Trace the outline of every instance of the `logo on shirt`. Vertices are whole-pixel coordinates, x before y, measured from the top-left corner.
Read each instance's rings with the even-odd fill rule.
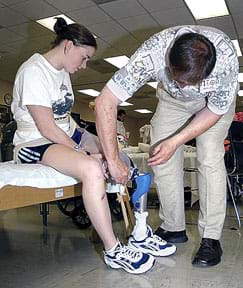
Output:
[[[68,89],[66,85],[62,83],[60,87],[60,91],[68,91]]]

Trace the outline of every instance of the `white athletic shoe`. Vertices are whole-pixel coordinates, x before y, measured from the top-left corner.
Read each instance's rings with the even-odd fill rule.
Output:
[[[147,234],[146,238],[140,241],[138,241],[132,236],[129,237],[129,239],[128,244],[132,247],[133,247],[138,251],[149,254],[155,256],[169,256],[175,253],[176,251],[176,246],[167,242],[158,236],[154,234],[153,233],[151,227],[147,225]]]
[[[122,245],[119,241],[116,246],[113,250],[112,252],[108,251],[104,251],[104,260],[106,264],[112,268],[117,269],[122,269],[129,273],[134,274],[139,274],[144,273],[151,269],[155,261],[154,257],[152,256],[139,251],[136,251],[133,247],[129,246]]]

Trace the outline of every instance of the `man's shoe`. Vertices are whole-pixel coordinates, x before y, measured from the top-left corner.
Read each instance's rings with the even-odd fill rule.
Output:
[[[186,232],[185,230],[179,231],[175,231],[173,232],[162,229],[164,228],[159,227],[155,232],[154,234],[158,236],[168,242],[173,243],[182,243],[188,241],[188,236],[187,238]]]
[[[132,247],[123,245],[119,242],[118,242],[115,248],[110,251],[104,251],[104,260],[106,264],[112,268],[117,269],[122,269],[129,273],[134,274],[139,274],[144,273],[151,269],[154,264],[155,260],[153,256],[137,251],[133,248]]]
[[[144,240],[139,241],[134,238],[134,236],[130,236],[128,241],[128,245],[132,246],[135,249],[144,253],[146,253],[155,256],[159,256],[163,257],[173,255],[176,251],[176,246],[172,244],[168,243],[160,237],[154,234],[153,233],[151,228],[148,224],[147,227],[147,234]]]
[[[193,260],[192,263],[193,266],[202,267],[207,267],[216,265],[221,262],[221,257],[223,253],[219,240],[212,239],[208,238],[203,238],[201,242],[200,247]]]

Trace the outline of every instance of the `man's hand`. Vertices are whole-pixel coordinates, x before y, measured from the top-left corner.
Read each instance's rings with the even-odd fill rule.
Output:
[[[148,160],[148,165],[150,166],[154,166],[158,165],[163,164],[169,160],[173,155],[175,152],[177,148],[176,142],[171,139],[167,139],[158,144],[154,149],[152,153],[152,158],[151,156]]]
[[[109,172],[112,177],[116,182],[117,183],[121,184],[126,185],[129,178],[129,170],[125,163],[119,159],[116,159],[118,160],[108,163],[108,166]]]

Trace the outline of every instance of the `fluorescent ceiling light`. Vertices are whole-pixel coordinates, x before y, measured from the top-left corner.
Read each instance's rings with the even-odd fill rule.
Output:
[[[59,17],[64,18],[68,25],[69,24],[75,23],[75,22],[63,14],[59,14],[61,15],[56,15],[51,17],[45,18],[38,20],[35,21],[45,27],[54,32],[54,29],[53,28],[56,22],[56,18]]]
[[[121,56],[106,58],[104,60],[109,63],[119,68],[121,68],[126,65],[129,59],[127,56],[123,55]]]
[[[239,41],[237,40],[232,40],[233,43],[235,47],[237,52],[237,56],[239,57],[242,56],[241,49],[240,48]]]
[[[196,0],[185,0],[186,3],[191,12],[196,20],[221,16],[228,15],[229,15],[229,13],[226,4],[224,0],[204,0],[200,1]]]
[[[151,113],[153,112],[147,109],[135,109],[137,110],[133,110],[139,113],[146,114]]]
[[[86,89],[82,90],[76,90],[81,93],[86,94],[93,97],[97,97],[100,93],[99,91],[92,89]]]
[[[147,82],[147,86],[148,85],[154,88],[155,89],[157,89],[158,82]]]
[[[239,73],[238,76],[238,80],[239,82],[243,82],[243,73]]]
[[[243,96],[243,90],[239,90],[238,92],[238,96]]]
[[[128,102],[121,102],[123,103],[119,104],[119,106],[131,106],[134,105]]]

